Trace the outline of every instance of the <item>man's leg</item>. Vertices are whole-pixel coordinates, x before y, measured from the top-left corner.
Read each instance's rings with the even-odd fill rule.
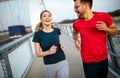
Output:
[[[100,64],[101,66],[99,73],[99,78],[107,78],[108,72],[108,59],[103,60]]]
[[[84,70],[86,78],[107,78],[108,68],[108,59],[106,59],[100,62],[94,63],[83,63]]]
[[[98,68],[97,64],[93,63],[92,64],[84,63],[83,64],[84,70],[86,78],[98,78]]]

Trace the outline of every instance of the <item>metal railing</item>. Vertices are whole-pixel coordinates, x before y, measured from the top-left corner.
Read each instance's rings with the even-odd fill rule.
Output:
[[[111,72],[118,78],[120,78],[120,30],[119,30],[117,35],[112,36],[108,35],[107,38],[108,45],[108,49],[110,57],[111,62],[110,60],[109,62],[109,68],[110,72]]]
[[[27,73],[27,69],[33,58],[33,54],[34,55],[32,50],[31,43],[32,33],[28,33],[30,34],[27,34],[22,37],[17,39],[2,46],[0,46],[0,69],[1,67],[0,72],[1,72],[0,74],[0,78],[22,78],[24,75],[26,71]],[[22,65],[18,64],[21,63],[22,63]],[[20,56],[23,55],[25,56]],[[19,72],[18,74],[17,72],[18,72]],[[16,72],[17,74],[16,76]],[[19,69],[21,70],[18,70]]]

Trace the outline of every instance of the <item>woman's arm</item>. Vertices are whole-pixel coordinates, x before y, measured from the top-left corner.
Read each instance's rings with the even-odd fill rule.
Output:
[[[48,51],[42,52],[42,51],[39,44],[40,43],[34,42],[35,49],[35,53],[37,57],[42,57],[56,53],[56,48],[57,48],[54,44]]]

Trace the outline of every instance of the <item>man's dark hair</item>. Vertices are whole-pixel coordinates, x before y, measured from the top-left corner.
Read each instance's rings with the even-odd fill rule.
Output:
[[[93,0],[80,0],[80,2],[90,3],[89,4],[91,9],[93,2]],[[75,1],[77,0],[72,0]]]

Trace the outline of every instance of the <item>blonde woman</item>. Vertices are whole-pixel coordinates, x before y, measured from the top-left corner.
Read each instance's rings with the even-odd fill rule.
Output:
[[[45,69],[46,74],[47,78],[69,78],[69,74],[68,69],[69,71],[68,67],[68,63],[65,57],[64,50],[65,52],[65,47],[60,44],[59,35],[61,34],[60,29],[56,28],[53,27],[52,22],[52,17],[50,12],[46,10],[42,12],[41,11],[40,18],[41,23],[40,23],[36,26],[35,33],[33,39],[34,44],[35,48],[36,56],[39,57],[43,57]]]

